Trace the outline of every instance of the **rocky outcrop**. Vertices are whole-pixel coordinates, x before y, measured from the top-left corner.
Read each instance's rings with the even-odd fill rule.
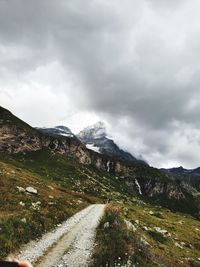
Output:
[[[150,185],[151,187],[146,190],[147,195],[151,197],[158,195],[166,194],[169,199],[174,199],[172,198],[179,200],[184,199],[186,198],[184,194],[179,187],[170,182],[166,184],[167,183],[161,183],[157,182],[153,185],[155,186]]]
[[[0,128],[0,151],[4,152],[6,151],[10,153],[17,153],[27,151],[35,151],[41,149],[42,145],[40,138],[38,138],[38,136],[32,134],[28,134],[27,131],[18,127],[10,127],[6,125]]]
[[[48,148],[57,153],[63,154],[75,157],[80,163],[85,164],[91,164],[91,158],[90,153],[81,142],[75,139],[69,138],[71,139],[65,138],[54,138],[40,135],[35,132],[31,134],[27,129],[23,129],[19,127],[4,126],[0,128],[0,137],[1,135],[0,143],[0,151],[2,152],[15,153],[33,151],[39,150],[45,147]]]

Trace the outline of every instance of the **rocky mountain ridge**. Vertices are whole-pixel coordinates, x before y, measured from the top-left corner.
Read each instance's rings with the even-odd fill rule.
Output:
[[[173,174],[195,174],[200,175],[200,167],[199,167],[192,169],[186,169],[181,166],[179,167],[175,167],[167,169],[163,169],[165,168],[161,169],[163,170]]]
[[[68,127],[64,126],[56,126],[52,128],[47,128],[45,127],[41,128],[37,127],[35,128],[45,134],[52,136],[58,136],[73,137],[75,136]]]

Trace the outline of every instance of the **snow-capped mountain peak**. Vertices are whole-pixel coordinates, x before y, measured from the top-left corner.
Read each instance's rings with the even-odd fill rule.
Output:
[[[42,132],[51,136],[61,136],[70,137],[74,137],[74,135],[68,127],[64,126],[56,126],[52,128],[45,128],[47,127],[40,128],[36,128]]]
[[[81,140],[86,140],[84,141],[90,142],[94,139],[98,139],[106,137],[107,133],[106,132],[106,127],[104,123],[100,121],[96,123],[95,124],[85,128],[78,134],[78,138]]]
[[[132,155],[130,153],[123,150],[109,137],[108,136],[105,123],[101,122],[98,122],[93,125],[88,127],[87,127],[80,132],[77,136],[81,141],[81,142],[85,144],[87,148],[99,153],[106,154],[110,156],[116,156],[122,159],[128,160],[131,161],[138,161],[143,162],[140,160],[138,160]]]

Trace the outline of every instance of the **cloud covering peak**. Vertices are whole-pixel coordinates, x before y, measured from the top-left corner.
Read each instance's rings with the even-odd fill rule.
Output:
[[[57,1],[38,0],[32,1],[9,1],[1,0],[0,5],[0,94],[2,105],[8,108],[32,124],[40,126],[49,126],[62,123],[77,130],[100,119],[107,121],[114,136],[125,148],[137,156],[141,154],[150,164],[161,167],[165,166],[182,165],[188,167],[200,166],[200,123],[199,119],[200,107],[199,71],[200,71],[199,51],[200,35],[199,21],[200,3],[196,0],[191,1],[179,0],[170,1],[164,0],[124,0],[99,0],[85,1],[81,0]]]

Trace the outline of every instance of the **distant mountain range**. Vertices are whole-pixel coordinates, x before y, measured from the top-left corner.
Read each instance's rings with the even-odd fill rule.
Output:
[[[110,156],[118,157],[123,160],[125,160],[147,164],[146,162],[133,156],[129,151],[125,151],[118,146],[111,137],[108,136],[105,124],[100,121],[92,125],[87,127],[82,130],[76,135],[66,126],[57,126],[50,128],[45,127],[41,128],[37,127],[36,129],[47,135],[54,136],[76,137],[89,149],[101,154],[104,154]],[[193,176],[200,176],[200,167],[192,169],[186,169],[181,166],[180,167],[166,168],[162,168],[161,171],[165,172],[170,174],[176,178],[181,176],[181,179],[190,180],[194,180],[195,187],[197,187],[196,183],[197,183],[198,178],[190,178]]]
[[[173,174],[196,174],[200,175],[200,167],[193,169],[186,169],[181,166],[180,167],[176,167],[167,169],[161,169],[168,172],[169,172]]]
[[[160,169],[164,172],[171,175],[172,177],[181,183],[186,183],[190,185],[198,191],[200,192],[200,167],[193,169],[186,169],[181,166],[180,167],[176,167],[168,169]]]
[[[109,137],[108,136],[106,129],[106,127],[104,123],[100,121],[95,124],[85,128],[76,135],[76,136],[82,143],[86,145],[87,148],[101,154],[105,154],[109,156],[119,157],[123,160],[125,160],[144,163],[147,164],[145,162],[135,157],[130,153],[122,149]],[[75,136],[69,128],[65,126],[57,126],[53,128],[36,128],[39,130],[43,133],[44,133],[51,136],[58,136],[75,137]]]

